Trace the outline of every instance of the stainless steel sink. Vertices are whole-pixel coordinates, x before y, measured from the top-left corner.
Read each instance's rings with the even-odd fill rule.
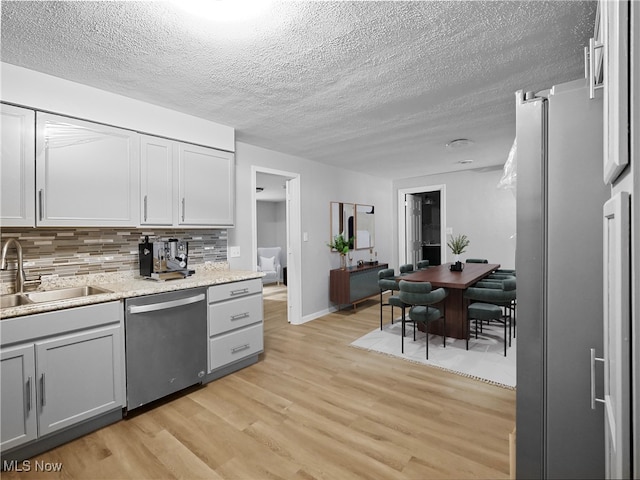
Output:
[[[29,300],[34,303],[50,302],[89,296],[98,294],[111,293],[111,291],[97,287],[89,286],[84,286],[80,287],[74,287],[47,291],[31,292],[23,294]]]
[[[9,294],[5,295],[0,295],[0,308],[8,308],[30,304],[33,302],[23,295],[19,294]]]

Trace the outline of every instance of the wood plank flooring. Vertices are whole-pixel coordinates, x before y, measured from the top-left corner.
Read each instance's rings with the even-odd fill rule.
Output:
[[[63,464],[59,473],[29,472],[2,472],[3,479],[201,479],[441,479],[509,478],[509,436],[515,424],[515,392],[438,370],[349,346],[352,341],[379,326],[379,303],[370,299],[355,310],[340,311],[300,326],[290,326],[286,320],[286,297],[276,294],[265,297],[265,352],[257,364],[179,396],[30,460]]]

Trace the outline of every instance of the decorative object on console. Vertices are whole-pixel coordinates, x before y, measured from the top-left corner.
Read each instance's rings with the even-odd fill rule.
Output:
[[[332,242],[327,244],[332,250],[336,250],[340,255],[341,264],[340,268],[345,270],[346,266],[346,255],[349,253],[350,245],[353,241],[353,236],[348,240],[346,240],[342,232],[334,237]]]
[[[466,235],[462,234],[455,236],[451,235],[450,240],[446,243],[451,250],[454,255],[455,263],[451,265],[450,270],[453,271],[462,271],[464,267],[460,259],[460,254],[462,254],[470,243],[470,242]]]

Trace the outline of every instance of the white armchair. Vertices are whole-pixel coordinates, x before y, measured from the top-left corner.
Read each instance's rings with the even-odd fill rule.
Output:
[[[281,247],[257,247],[257,254],[258,260],[257,267],[258,271],[264,272],[266,275],[262,279],[263,284],[271,283],[275,282],[280,283],[281,266],[280,259]]]

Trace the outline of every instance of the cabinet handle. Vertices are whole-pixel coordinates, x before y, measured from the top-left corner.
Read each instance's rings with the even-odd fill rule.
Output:
[[[26,383],[26,411],[29,412],[31,411],[32,405],[31,386],[32,378],[33,377],[29,376]]]
[[[591,395],[591,408],[592,410],[596,408],[596,402],[601,403],[606,403],[604,399],[600,399],[596,397],[595,374],[595,362],[598,361],[604,363],[604,358],[599,358],[595,356],[595,348],[590,348],[590,373]]]
[[[250,348],[250,344],[245,344],[243,345],[231,348],[231,352],[233,353],[236,353]]]
[[[249,312],[244,312],[244,313],[233,315],[230,318],[231,321],[247,318],[250,316]]]
[[[230,291],[230,296],[234,296],[241,295],[249,293],[249,289],[247,288],[242,288],[244,289],[234,290]]]
[[[42,373],[40,380],[41,386],[41,406],[45,407],[46,403],[45,386],[45,373]]]
[[[184,223],[185,219],[185,199],[183,196],[182,201],[182,220]]]
[[[604,87],[603,83],[596,84],[597,80],[595,77],[595,53],[596,49],[604,48],[604,43],[596,43],[594,37],[589,40],[589,62],[588,77],[587,75],[589,86],[589,99],[595,99],[595,90],[600,89]]]
[[[144,198],[144,220],[146,223],[147,219],[147,195],[145,195]]]
[[[44,217],[44,189],[40,189],[39,192],[39,220],[42,221]]]

